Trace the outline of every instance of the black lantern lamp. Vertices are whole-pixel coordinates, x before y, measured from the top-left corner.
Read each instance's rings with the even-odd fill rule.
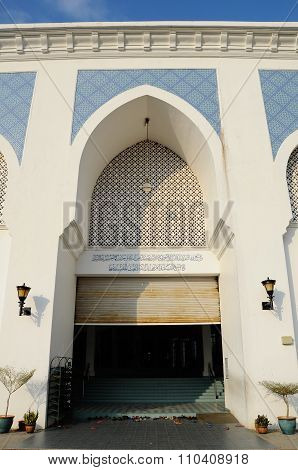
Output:
[[[19,316],[25,315],[26,316],[30,316],[31,314],[31,308],[26,307],[25,309],[24,305],[26,300],[29,292],[32,289],[24,284],[21,286],[17,286],[17,289],[19,301],[20,310],[19,311]]]
[[[267,277],[267,279],[263,281],[262,280],[262,284],[265,288],[267,293],[268,299],[269,297],[269,302],[262,302],[262,306],[263,310],[273,310],[274,287],[276,282],[275,280],[269,279],[269,277]]]

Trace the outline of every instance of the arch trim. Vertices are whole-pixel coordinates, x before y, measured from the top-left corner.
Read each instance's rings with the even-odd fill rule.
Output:
[[[116,96],[96,110],[84,124],[76,136],[72,145],[72,163],[77,165],[77,174],[79,177],[79,167],[81,158],[86,145],[88,141],[99,124],[114,111],[120,107],[136,99],[146,96],[152,97],[171,105],[191,120],[202,135],[204,140],[204,145],[208,145],[214,162],[218,181],[218,185],[221,190],[221,200],[227,202],[227,189],[224,175],[223,148],[222,143],[218,135],[214,129],[204,116],[197,110],[183,99],[165,90],[148,85],[142,85],[137,87],[130,89]]]
[[[283,214],[283,224],[285,231],[292,219],[292,211],[287,181],[287,168],[289,159],[291,155],[294,150],[298,145],[298,130],[296,130],[285,139],[281,145],[276,156],[274,163],[275,173],[276,179],[276,183],[279,188],[280,200],[279,202],[281,207],[281,214]]]

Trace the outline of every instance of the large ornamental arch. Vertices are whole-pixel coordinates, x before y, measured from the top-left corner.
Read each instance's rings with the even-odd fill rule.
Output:
[[[198,179],[184,160],[167,147],[151,140],[144,140],[128,148],[113,158],[100,175],[93,190],[91,205],[89,233],[89,245],[105,247],[110,246],[147,247],[201,247],[206,245],[205,217],[202,191]]]
[[[298,222],[298,145],[291,154],[287,166],[287,181],[290,200],[292,212],[293,220],[294,222]]]

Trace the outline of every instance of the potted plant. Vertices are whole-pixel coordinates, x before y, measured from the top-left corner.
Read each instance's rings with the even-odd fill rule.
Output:
[[[257,432],[261,434],[264,434],[268,432],[268,425],[271,424],[268,419],[267,416],[263,415],[258,415],[258,416],[255,420],[255,427]]]
[[[292,396],[298,393],[298,383],[282,383],[271,381],[264,381],[260,383],[266,388],[268,392],[284,401],[286,405],[286,416],[279,416],[278,419],[279,426],[283,434],[291,435],[296,433],[296,417],[289,416],[289,396]]]
[[[7,433],[11,428],[14,418],[14,416],[8,414],[8,412],[11,395],[15,392],[31,379],[35,371],[36,370],[26,371],[25,370],[17,371],[11,367],[6,366],[6,367],[0,369],[0,381],[4,386],[8,392],[8,398],[7,398],[5,414],[0,416],[0,433]]]
[[[38,411],[34,412],[29,409],[27,413],[24,414],[25,429],[27,433],[34,433],[38,416],[39,416]]]

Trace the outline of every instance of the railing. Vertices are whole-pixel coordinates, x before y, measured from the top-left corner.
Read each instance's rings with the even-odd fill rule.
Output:
[[[218,391],[217,388],[216,378],[213,370],[210,363],[208,363],[208,369],[209,379],[214,382],[213,383],[214,391],[216,399],[220,398],[219,397]]]

